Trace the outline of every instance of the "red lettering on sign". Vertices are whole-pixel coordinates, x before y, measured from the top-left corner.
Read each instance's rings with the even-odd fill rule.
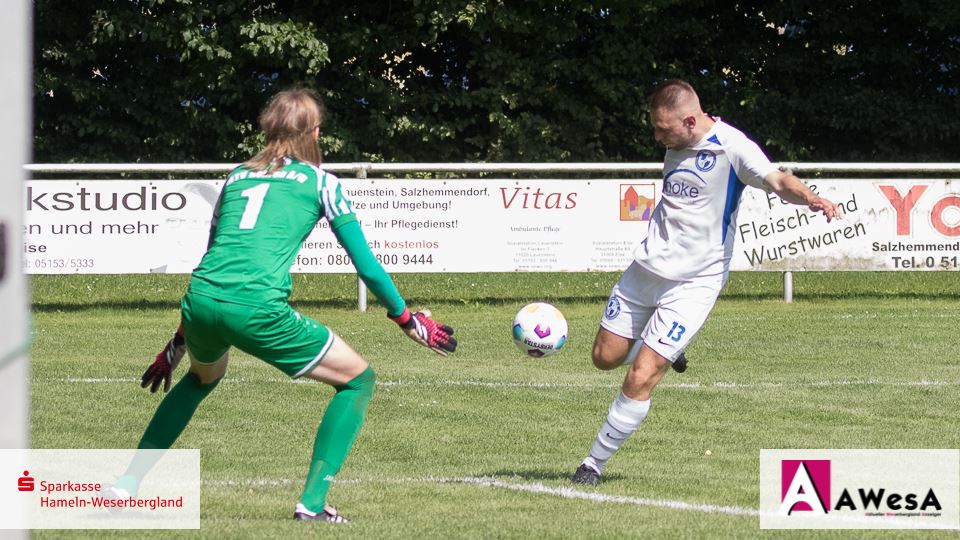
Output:
[[[911,213],[913,208],[919,199],[926,190],[929,185],[921,184],[912,186],[905,197],[901,195],[899,191],[895,186],[889,185],[879,185],[878,188],[888,200],[896,212],[897,220],[897,230],[896,234],[899,236],[909,236],[911,227]]]

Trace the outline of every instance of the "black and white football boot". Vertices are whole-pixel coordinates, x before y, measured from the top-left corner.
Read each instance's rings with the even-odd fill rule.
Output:
[[[576,470],[571,479],[571,483],[591,486],[596,486],[600,481],[600,473],[586,464],[581,464]]]
[[[338,513],[334,507],[327,505],[322,512],[312,512],[300,503],[297,503],[294,514],[294,519],[298,521],[324,521],[339,524],[350,524],[348,520]]]

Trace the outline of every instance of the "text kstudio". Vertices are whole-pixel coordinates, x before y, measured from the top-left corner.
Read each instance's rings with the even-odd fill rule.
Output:
[[[114,211],[118,210],[141,211],[151,211],[162,209],[173,211],[181,210],[186,206],[187,200],[183,194],[176,192],[162,194],[157,192],[157,186],[142,187],[135,191],[123,192],[109,192],[105,193],[88,191],[84,186],[74,191],[36,192],[32,186],[27,186],[26,211],[70,211],[76,209],[83,211]]]

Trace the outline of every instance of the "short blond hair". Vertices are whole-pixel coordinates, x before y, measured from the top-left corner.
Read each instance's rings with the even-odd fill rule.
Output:
[[[282,159],[288,157],[320,166],[321,154],[317,141],[314,137],[314,130],[322,124],[325,112],[323,101],[316,92],[308,88],[297,87],[279,92],[271,98],[259,116],[259,122],[267,143],[261,151],[246,162],[247,166],[256,171],[277,169],[283,165]]]

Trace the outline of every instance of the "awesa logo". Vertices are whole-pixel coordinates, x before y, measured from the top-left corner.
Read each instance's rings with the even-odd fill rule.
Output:
[[[884,487],[845,487],[840,493],[835,504],[831,505],[831,460],[781,460],[781,503],[779,514],[783,516],[806,515],[825,515],[831,511],[885,512],[910,511],[942,511],[942,506],[933,488],[927,488],[925,496],[912,492],[900,493]],[[855,495],[850,493],[854,489]]]
[[[781,460],[781,500],[780,515],[792,515],[796,512],[810,512],[806,515],[826,515],[830,502],[830,476],[831,460]]]

